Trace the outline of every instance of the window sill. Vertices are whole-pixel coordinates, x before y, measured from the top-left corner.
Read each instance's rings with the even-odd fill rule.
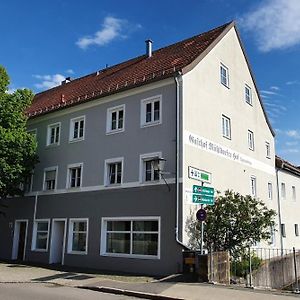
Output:
[[[245,100],[246,103],[252,107],[253,107],[253,103],[251,102],[247,102],[249,101]]]
[[[161,258],[157,255],[158,256],[148,255],[143,255],[131,254],[113,253],[100,253],[100,256],[107,257],[117,257],[122,258],[139,259],[154,260],[158,260]]]
[[[84,138],[76,138],[78,139],[73,139],[69,140],[69,143],[74,143],[79,142],[84,140]]]
[[[47,144],[45,148],[47,149],[54,148],[60,146],[60,143],[54,143],[52,144]]]
[[[83,255],[87,255],[87,251],[71,251],[67,252],[67,254]]]
[[[106,132],[106,135],[111,135],[124,132],[125,130],[123,127],[122,129],[118,129],[109,131]]]
[[[154,122],[150,122],[141,124],[141,128],[151,127],[154,126],[162,124],[162,122],[160,121],[156,121]]]
[[[30,251],[36,252],[40,252],[44,253],[48,252],[48,249],[33,249]]]
[[[230,89],[229,85],[227,85],[221,82],[222,85],[228,89]]]
[[[231,141],[231,137],[228,137],[223,135],[223,139],[224,138]]]

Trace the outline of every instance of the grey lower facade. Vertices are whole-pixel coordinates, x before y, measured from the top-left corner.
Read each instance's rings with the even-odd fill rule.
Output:
[[[105,190],[42,195],[35,197],[26,197],[12,198],[7,201],[8,206],[5,210],[5,216],[0,216],[0,259],[12,259],[20,258],[17,248],[19,242],[16,236],[24,225],[25,235],[23,260],[47,264],[51,262],[50,253],[53,249],[55,236],[53,229],[55,221],[64,226],[63,264],[69,266],[135,273],[157,275],[165,275],[181,271],[182,253],[182,246],[176,242],[175,232],[176,222],[176,200],[175,185],[171,185],[170,193],[165,185],[151,185],[142,187]],[[133,218],[154,217],[160,219],[159,234],[159,258],[145,258],[109,256],[101,255],[101,232],[103,224],[103,218]],[[71,219],[87,219],[88,224],[87,239],[87,250],[85,254],[75,254],[68,251],[70,223]],[[48,243],[47,251],[37,251],[32,249],[34,237],[34,226],[35,220],[49,220]]]

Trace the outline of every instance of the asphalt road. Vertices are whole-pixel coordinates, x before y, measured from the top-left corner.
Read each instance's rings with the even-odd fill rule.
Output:
[[[0,299],[3,300],[75,300],[79,299],[90,300],[129,300],[134,298],[123,296],[108,294],[103,293],[94,291],[84,290],[76,288],[59,286],[50,284],[39,284],[35,283],[19,284],[16,283],[12,284],[8,284],[0,283]]]

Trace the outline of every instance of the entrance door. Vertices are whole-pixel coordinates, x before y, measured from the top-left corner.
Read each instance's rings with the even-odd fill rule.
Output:
[[[62,220],[56,219],[58,220],[53,219],[52,230],[51,239],[50,250],[50,254],[49,263],[55,263],[64,264],[64,255],[65,243],[65,239],[66,231],[65,233],[66,227],[66,220]]]
[[[14,233],[13,246],[12,259],[16,259],[21,261],[26,259],[25,258],[26,244],[27,232],[27,228],[28,220],[16,220],[15,223]]]

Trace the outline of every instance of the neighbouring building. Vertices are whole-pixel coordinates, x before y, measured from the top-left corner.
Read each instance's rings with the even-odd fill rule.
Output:
[[[181,271],[182,251],[190,245],[186,226],[199,206],[193,203],[192,187],[206,180],[205,185],[220,191],[229,189],[261,198],[271,208],[278,210],[274,139],[274,133],[269,122],[236,26],[232,22],[204,33],[152,52],[152,41],[146,41],[147,54],[74,80],[67,79],[59,86],[36,95],[32,105],[27,112],[29,116],[28,130],[36,135],[40,162],[35,168],[33,176],[24,186],[27,192],[24,197],[10,199],[5,218],[0,218],[0,258],[25,260],[43,263],[57,263],[73,266],[153,274],[166,274]],[[284,168],[279,168],[280,181],[287,183],[286,193],[297,196],[292,189],[296,186],[297,176]],[[280,248],[280,238],[278,230],[272,246]],[[281,220],[291,227],[289,218],[281,213]]]

